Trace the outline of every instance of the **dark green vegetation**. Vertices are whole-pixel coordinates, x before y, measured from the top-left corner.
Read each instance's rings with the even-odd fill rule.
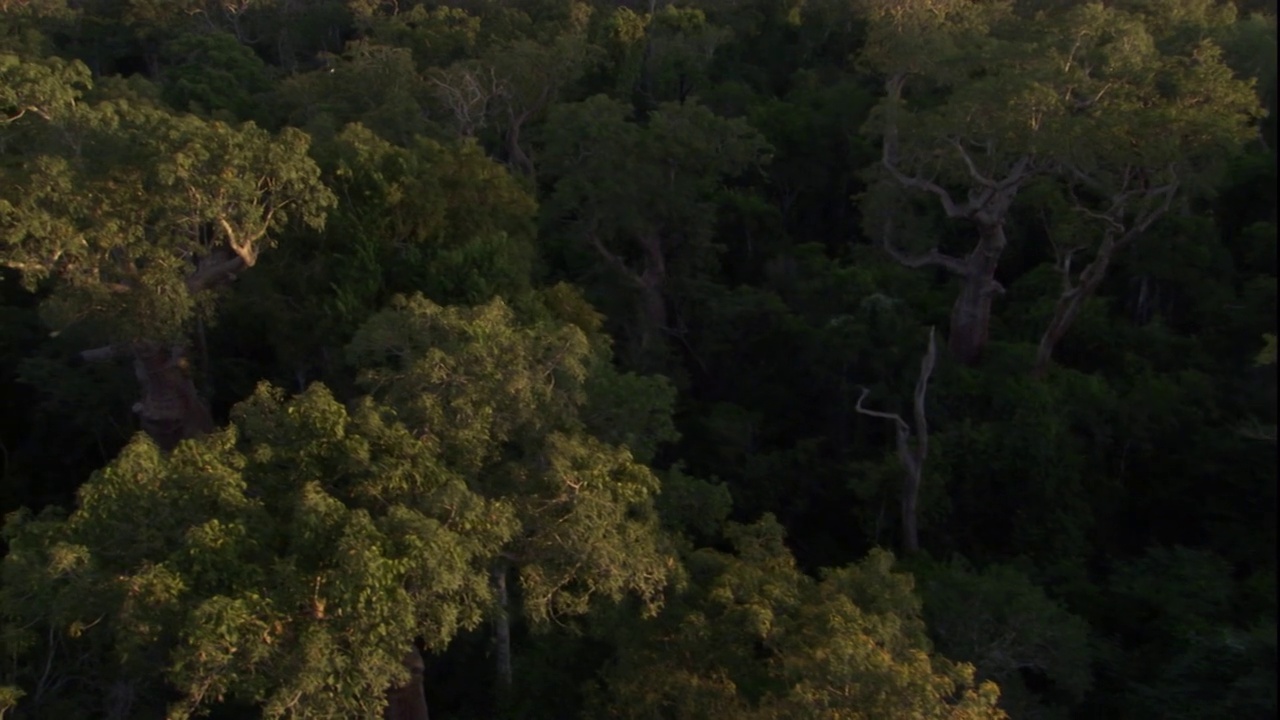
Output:
[[[777,719],[1268,718],[1276,716],[1276,30],[1274,5],[1206,0],[693,0],[684,4],[557,0],[459,0],[454,5],[366,0],[0,0],[0,502],[6,515],[0,594],[0,716],[7,718],[426,718],[495,718]]]

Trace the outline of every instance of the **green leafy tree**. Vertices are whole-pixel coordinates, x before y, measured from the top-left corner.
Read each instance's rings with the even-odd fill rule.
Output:
[[[634,594],[651,610],[659,605],[674,563],[652,507],[659,479],[624,446],[605,443],[584,420],[591,374],[614,372],[580,327],[557,323],[523,327],[500,299],[472,308],[446,308],[419,296],[399,299],[360,329],[348,350],[351,362],[362,369],[359,382],[381,401],[389,405],[412,430],[440,447],[442,460],[478,494],[514,508],[520,528],[507,545],[489,559],[495,595],[495,657],[500,688],[510,686],[512,678],[508,580],[513,571],[518,579],[522,614],[535,624],[588,611],[593,598],[619,599]],[[656,418],[659,437],[664,423],[659,413],[647,411],[610,430],[621,437],[650,435]],[[631,379],[637,393],[650,387],[662,394],[662,381]]]
[[[1248,610],[1240,603],[1241,587],[1232,577],[1233,567],[1215,553],[1182,547],[1153,547],[1143,556],[1120,566],[1110,582],[1108,597],[1115,606],[1113,613],[1099,624],[1125,623],[1127,618],[1144,617],[1142,624],[1120,630],[1129,651],[1111,657],[1113,671],[1127,681],[1115,690],[1120,697],[1117,706],[1130,718],[1157,718],[1265,717],[1276,713],[1277,704],[1274,584],[1269,593],[1269,605]]]
[[[0,263],[21,273],[28,289],[47,282],[52,289],[44,308],[55,331],[106,344],[79,354],[84,361],[131,357],[144,395],[135,407],[145,428],[164,447],[213,427],[187,371],[184,348],[194,320],[207,314],[213,292],[256,264],[261,253],[273,245],[275,234],[293,220],[320,228],[335,198],[321,182],[318,169],[307,155],[308,137],[290,128],[275,136],[251,124],[237,126],[168,113],[136,94],[90,103],[77,101],[89,81],[83,65],[9,59],[3,67],[19,81],[6,104],[10,120],[0,131],[23,139],[23,150],[6,154],[0,167]]]
[[[742,120],[722,118],[696,103],[665,104],[652,113],[644,125],[630,120],[628,105],[601,95],[585,101],[553,107],[546,127],[545,174],[555,185],[546,203],[547,216],[565,224],[564,232],[572,244],[589,252],[634,294],[634,305],[639,310],[629,348],[636,358],[651,363],[660,356],[663,336],[674,328],[668,309],[673,274],[714,260],[712,199],[722,183],[764,160],[767,147],[760,135]]]
[[[879,551],[856,565],[826,572],[818,582],[799,572],[783,543],[782,528],[770,518],[749,526],[730,525],[727,534],[734,547],[733,554],[702,548],[688,556],[689,582],[654,621],[620,627],[618,658],[609,666],[593,700],[592,717],[641,718],[659,716],[711,718],[1004,718],[994,706],[999,692],[989,683],[974,687],[971,669],[931,654],[910,576],[892,571],[893,556]]]
[[[462,478],[442,466],[438,452],[367,400],[348,411],[318,384],[293,400],[266,386],[235,410],[235,425],[164,454],[143,435],[81,489],[77,508],[69,516],[17,514],[8,521],[2,600],[7,648],[32,660],[18,666],[18,681],[29,694],[24,708],[41,716],[80,710],[100,717],[191,716],[231,701],[255,704],[265,717],[373,717],[387,704],[386,690],[408,679],[404,659],[409,640],[417,637],[429,648],[441,650],[457,632],[480,623],[489,604],[486,565],[515,529],[510,508],[471,493]]]
[[[978,679],[994,681],[1001,689],[1001,707],[1013,718],[1061,718],[1084,699],[1092,684],[1091,665],[1093,655],[1089,624],[1046,595],[1027,575],[1010,565],[996,565],[977,571],[959,559],[947,563],[924,562],[912,566],[923,601],[923,614],[938,651],[950,658],[975,665]]]
[[[661,8],[650,7],[648,13],[638,14],[625,7],[617,8],[609,18],[608,27],[609,43],[619,92],[633,97],[638,108],[647,111],[667,102],[681,103],[709,89],[712,64],[717,52],[731,37],[731,30],[709,22],[703,9],[669,4]]]
[[[232,343],[256,336],[273,351],[274,361],[240,372],[240,378],[228,377],[220,384],[233,387],[265,377],[291,385],[319,377],[336,389],[349,386],[348,370],[341,365],[342,350],[360,325],[398,293],[422,292],[436,302],[474,304],[501,297],[522,310],[532,305],[537,207],[532,197],[503,166],[487,158],[473,141],[438,142],[421,137],[399,147],[361,125],[350,125],[329,140],[317,142],[312,151],[325,182],[342,202],[332,210],[323,232],[294,232],[283,235],[275,252],[252,277],[245,278],[238,293],[222,307],[217,334]]]
[[[589,42],[586,30],[591,16],[591,6],[571,2],[568,17],[562,22],[542,24],[514,38],[499,38],[480,55],[430,70],[428,76],[437,105],[456,130],[464,136],[480,136],[490,139],[497,155],[521,175],[532,177],[538,168],[524,131],[544,118],[548,109],[563,98],[600,59],[599,49]]]
[[[164,57],[171,65],[164,74],[162,97],[177,110],[201,113],[226,113],[238,120],[261,119],[262,96],[272,87],[268,68],[254,52],[227,33],[189,34],[176,38],[165,46]]]
[[[860,62],[886,78],[887,97],[869,125],[883,134],[881,170],[888,185],[867,195],[868,230],[905,266],[940,268],[961,278],[961,289],[952,311],[949,345],[960,360],[975,363],[987,340],[994,296],[1004,291],[995,274],[1009,242],[1006,226],[1014,203],[1034,179],[1051,176],[1070,198],[1070,212],[1082,220],[1061,233],[1054,250],[1064,286],[1034,363],[1043,372],[1055,346],[1100,283],[1116,253],[1144,234],[1169,208],[1175,196],[1202,175],[1204,160],[1247,141],[1260,108],[1250,84],[1233,76],[1213,42],[1159,43],[1161,15],[1091,4],[1026,17],[1011,3],[948,2],[868,4],[869,38]],[[936,198],[945,219],[973,225],[978,233],[971,250],[958,256],[933,249],[917,255],[904,251],[893,237],[900,206],[887,196],[903,188]],[[1071,261],[1087,249],[1094,257],[1077,275]],[[908,237],[928,231],[908,226]]]
[[[348,42],[341,52],[321,53],[319,68],[294,75],[281,82],[275,95],[276,112],[285,124],[304,128],[315,137],[330,137],[351,123],[359,123],[391,142],[402,146],[409,145],[418,134],[438,135],[439,131],[429,120],[426,112],[430,90],[426,81],[418,72],[411,51],[407,48],[388,45],[372,40],[362,39]]]

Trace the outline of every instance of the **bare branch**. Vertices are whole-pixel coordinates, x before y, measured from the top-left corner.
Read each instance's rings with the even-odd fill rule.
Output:
[[[33,113],[46,121],[52,121],[52,115],[38,106],[30,105],[19,107],[17,113],[0,119],[0,123],[6,124],[17,120],[24,116],[27,112]]]
[[[870,410],[863,407],[863,403],[870,392],[870,388],[862,387],[860,396],[855,405],[855,411],[861,414],[865,415],[894,421],[898,429],[899,433],[909,433],[910,428],[898,413],[888,413]]]
[[[605,260],[635,285],[642,288],[646,286],[644,279],[635,273],[622,258],[611,251],[605,246],[593,229],[587,233],[588,238],[592,245]]]
[[[910,177],[901,172],[891,160],[891,151],[896,155],[896,151],[892,151],[886,138],[882,156],[882,165],[898,183],[908,188],[919,190],[936,195],[939,199],[947,216],[951,218],[964,218],[968,216],[967,206],[963,207],[957,206],[946,189],[931,181],[916,177]]]
[[[252,266],[256,261],[256,254],[252,253],[251,248],[247,243],[241,241],[238,237],[234,229],[225,218],[218,218],[218,222],[227,236],[228,245],[233,252],[244,262],[246,266]]]
[[[935,183],[919,177],[909,177],[897,167],[900,155],[897,121],[892,117],[894,109],[890,108],[887,115],[882,144],[882,165],[898,183],[906,187],[931,193],[938,196],[948,217],[959,218],[967,216],[954,202],[946,189]],[[886,87],[891,103],[896,104],[900,99],[902,89],[905,83],[905,74],[899,73],[890,77],[886,82]]]
[[[1036,169],[1032,162],[1032,157],[1029,155],[1023,155],[1015,162],[1006,178],[996,185],[998,190],[1005,191],[1018,187],[1035,173]]]
[[[913,404],[916,440],[915,447],[910,446],[911,429],[899,414],[868,410],[862,406],[870,391],[864,387],[854,409],[861,414],[890,420],[895,423],[897,451],[905,472],[901,495],[904,549],[910,553],[919,550],[917,507],[924,463],[928,453],[928,429],[925,404],[928,384],[936,362],[936,347],[935,328],[930,327],[927,350],[921,360],[920,373],[915,387]]]
[[[886,219],[884,231],[881,239],[881,243],[886,252],[896,261],[908,268],[939,267],[962,276],[968,274],[968,268],[962,260],[942,253],[934,248],[923,254],[912,256],[906,255],[892,243],[892,219]]]
[[[1146,193],[1147,197],[1152,199],[1163,196],[1163,201],[1158,205],[1148,209],[1146,213],[1137,217],[1128,235],[1136,236],[1146,232],[1152,225],[1169,211],[1179,188],[1179,181],[1175,180],[1170,183],[1153,189]],[[1126,237],[1125,242],[1132,238]]]
[[[114,344],[83,351],[79,355],[84,361],[93,362],[103,362],[112,360],[119,356],[124,349]]]
[[[196,270],[186,278],[185,284],[189,293],[193,295],[211,288],[220,283],[233,278],[235,274],[248,266],[241,255],[224,250],[218,250],[204,257],[198,264]]]
[[[1096,192],[1103,195],[1107,194],[1107,188],[1099,181],[1091,175],[1083,171],[1076,165],[1069,163],[1064,163],[1062,166],[1076,181]]]
[[[967,168],[972,179],[984,187],[995,189],[997,187],[996,183],[979,172],[972,158],[959,141],[952,139],[951,143],[959,153]]]

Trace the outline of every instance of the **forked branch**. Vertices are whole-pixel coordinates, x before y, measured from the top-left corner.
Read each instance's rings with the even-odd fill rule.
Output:
[[[864,387],[855,406],[856,413],[889,420],[895,423],[897,450],[905,471],[904,482],[901,490],[902,540],[904,550],[910,554],[919,550],[917,506],[924,462],[928,453],[928,428],[926,416],[926,400],[928,384],[936,362],[936,340],[935,329],[931,327],[926,352],[922,358],[913,400],[915,444],[911,443],[912,428],[899,414],[870,410],[862,406],[870,391]]]
[[[886,218],[881,239],[882,248],[896,261],[906,267],[912,268],[931,267],[939,267],[961,276],[968,274],[967,265],[960,259],[942,253],[935,247],[922,254],[916,255],[909,255],[905,253],[895,245],[892,238],[893,232],[892,218]]]

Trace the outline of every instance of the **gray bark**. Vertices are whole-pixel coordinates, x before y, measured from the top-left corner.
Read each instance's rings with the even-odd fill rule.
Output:
[[[948,342],[952,353],[962,362],[969,365],[977,364],[989,338],[989,328],[994,296],[1004,291],[994,277],[1002,253],[1007,243],[1002,224],[980,227],[980,239],[978,245],[965,260],[965,271],[962,277],[961,290],[952,308]]]
[[[1111,195],[1109,208],[1103,213],[1093,212],[1077,199],[1076,209],[1106,224],[1103,239],[1093,259],[1076,278],[1072,278],[1071,261],[1079,248],[1057,248],[1057,267],[1062,276],[1062,289],[1049,324],[1040,340],[1032,370],[1033,376],[1042,377],[1047,373],[1055,350],[1087,302],[1098,289],[1116,255],[1149,230],[1151,226],[1168,212],[1179,186],[1176,179],[1166,185],[1130,187],[1134,177],[1144,175],[1135,168],[1124,169],[1122,187]],[[1098,192],[1103,189],[1087,175],[1077,170],[1073,170],[1076,180]],[[1126,223],[1125,216],[1134,204],[1142,208],[1131,222]]]
[[[912,428],[900,415],[865,409],[862,405],[870,391],[864,387],[855,408],[858,413],[895,422],[897,451],[904,468],[904,479],[900,494],[902,546],[904,554],[914,554],[920,550],[918,531],[918,499],[921,486],[924,463],[928,455],[929,439],[926,412],[926,399],[928,383],[936,362],[936,350],[935,331],[931,327],[927,349],[922,359],[913,399],[914,430],[915,442],[911,442]]]

